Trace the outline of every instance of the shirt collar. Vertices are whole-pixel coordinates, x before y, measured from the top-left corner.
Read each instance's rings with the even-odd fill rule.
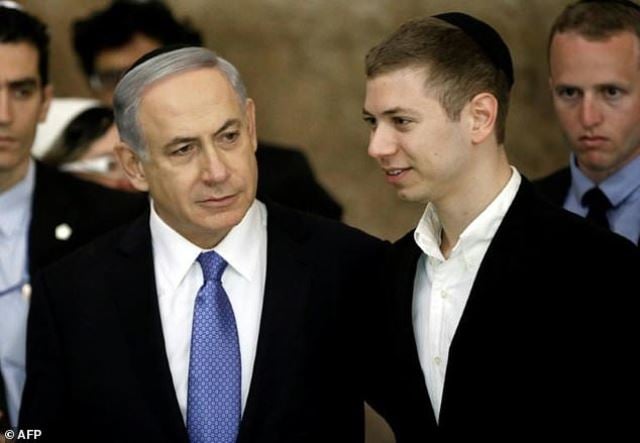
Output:
[[[636,190],[640,187],[640,155],[618,171],[607,178],[597,186],[602,190],[614,207],[620,204]],[[572,152],[570,160],[570,167],[572,179],[572,189],[578,201],[582,203],[582,198],[586,192],[593,188],[596,184],[592,181],[579,169],[575,155]]]
[[[233,228],[227,235],[214,249],[228,264],[244,278],[249,281],[258,277],[260,258],[257,246],[260,240],[260,232],[266,229],[267,219],[267,215],[265,206],[255,199],[240,223]]]
[[[258,241],[260,229],[266,229],[266,210],[263,204],[255,200],[239,224],[233,227],[221,242],[213,249],[227,262],[230,268],[249,281],[257,277],[259,258],[257,250],[254,246]],[[154,252],[154,256],[163,261],[166,272],[162,274],[173,292],[183,280],[196,260],[199,254],[206,251],[189,241],[164,222],[157,213],[152,200],[150,215],[150,227]]]
[[[35,185],[35,165],[33,159],[30,159],[28,168],[25,177],[11,188],[0,195],[0,234],[7,236],[15,234],[28,228],[28,220],[30,216],[32,197]]]
[[[501,191],[494,199],[462,232],[458,241],[452,250],[451,257],[461,253],[465,255],[469,262],[474,262],[472,255],[475,246],[489,241],[493,238],[505,215],[514,199],[522,180],[518,170],[512,166],[512,176]],[[414,233],[414,240],[419,247],[426,255],[441,261],[445,260],[440,250],[442,226],[434,205],[429,203]]]

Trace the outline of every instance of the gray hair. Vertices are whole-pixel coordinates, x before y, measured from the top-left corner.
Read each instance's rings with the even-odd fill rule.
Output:
[[[114,95],[114,106],[115,120],[121,140],[133,148],[140,158],[145,159],[147,154],[146,143],[138,119],[138,112],[142,96],[146,89],[154,83],[171,75],[200,68],[217,68],[228,79],[236,93],[240,102],[244,106],[247,99],[246,88],[237,69],[230,62],[216,55],[213,51],[200,47],[186,47],[157,55],[145,61],[127,72],[117,85]]]

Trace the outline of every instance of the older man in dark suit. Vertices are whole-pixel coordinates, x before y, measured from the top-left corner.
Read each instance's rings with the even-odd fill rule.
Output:
[[[28,340],[28,377],[21,425],[42,430],[44,439],[77,438],[84,441],[225,442],[357,442],[363,439],[359,312],[365,296],[370,295],[382,242],[338,223],[256,200],[256,140],[254,107],[234,66],[205,48],[187,47],[158,50],[143,57],[123,78],[114,94],[116,119],[123,142],[116,151],[135,188],[149,192],[152,202],[150,213],[47,270],[35,288]]]
[[[372,379],[380,386],[372,403],[388,420],[399,442],[457,441],[541,441],[562,436],[575,440],[601,437],[614,442],[634,432],[638,409],[632,406],[639,388],[633,351],[637,335],[637,284],[634,280],[640,265],[639,253],[632,244],[546,202],[534,192],[532,184],[509,164],[504,145],[506,115],[514,73],[508,48],[496,31],[485,23],[463,13],[448,13],[409,21],[368,53],[366,60],[367,81],[364,118],[371,128],[369,154],[376,159],[401,198],[427,205],[417,228],[395,244],[389,267],[391,287],[382,306],[378,352],[388,358],[373,367]],[[598,361],[601,352],[613,360]]]
[[[109,191],[46,167],[33,160],[30,154],[38,122],[45,119],[52,93],[48,77],[48,37],[46,28],[39,20],[23,11],[14,2],[3,2],[0,6],[0,371],[4,380],[3,404],[6,400],[5,419],[16,425],[24,380],[25,338],[31,279],[41,267],[52,262],[109,229],[143,212],[147,199]]]

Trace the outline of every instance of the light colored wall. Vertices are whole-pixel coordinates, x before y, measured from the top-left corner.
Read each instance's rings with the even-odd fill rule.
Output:
[[[203,32],[206,44],[234,63],[244,75],[250,94],[257,103],[259,138],[301,147],[307,152],[320,180],[346,208],[346,222],[383,238],[394,240],[414,226],[423,208],[419,205],[400,202],[385,183],[373,160],[366,156],[368,131],[361,119],[364,88],[363,57],[367,50],[409,18],[456,10],[472,14],[494,25],[511,47],[516,69],[516,80],[508,124],[507,147],[512,162],[532,179],[550,172],[565,163],[568,154],[555,123],[547,86],[546,39],[550,23],[568,1],[563,0],[246,0],[170,0],[169,4],[180,17],[191,17],[193,24]],[[88,91],[70,47],[69,25],[73,19],[107,3],[103,0],[25,0],[26,7],[50,24],[52,32],[52,78],[59,96],[87,95]],[[387,431],[374,418],[369,425],[369,441],[379,443],[391,441]]]

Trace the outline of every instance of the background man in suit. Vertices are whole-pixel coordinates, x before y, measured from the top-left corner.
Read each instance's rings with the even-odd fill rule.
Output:
[[[13,425],[17,424],[19,406],[24,382],[25,339],[30,290],[29,280],[38,269],[76,248],[101,233],[143,211],[145,197],[124,196],[78,180],[37,163],[31,158],[30,153],[38,122],[45,119],[52,92],[48,79],[48,38],[46,27],[34,17],[22,11],[14,3],[0,3],[0,346],[0,374],[4,380],[8,418]]]
[[[203,47],[156,50],[139,61],[123,78],[115,93],[115,114],[122,143],[116,151],[135,188],[149,192],[152,199],[150,214],[48,269],[34,291],[28,342],[28,372],[21,426],[43,430],[43,437],[56,441],[73,421],[73,437],[88,441],[111,441],[113,436],[104,430],[117,430],[119,441],[190,442],[208,441],[269,442],[357,442],[363,439],[361,376],[359,345],[361,296],[372,294],[374,265],[380,262],[381,242],[336,222],[307,215],[255,199],[257,175],[254,107],[234,66]],[[202,434],[225,429],[224,439],[202,439]],[[204,310],[213,292],[219,305]],[[221,265],[213,277],[209,262]],[[223,326],[208,324],[220,315]],[[204,407],[212,412],[201,416]]]
[[[146,1],[116,0],[104,8],[95,11],[87,17],[76,21],[73,26],[73,45],[92,91],[104,104],[111,105],[114,90],[117,82],[124,72],[141,56],[158,47],[175,44],[202,45],[200,33],[191,27],[188,22],[179,22],[167,5],[159,1]],[[342,208],[315,178],[308,160],[302,151],[265,142],[260,139],[257,154],[259,177],[257,197],[270,199],[285,206],[339,220],[342,215]]]
[[[495,30],[485,23],[461,13],[448,13],[410,21],[366,54],[367,79],[364,118],[371,128],[369,154],[377,160],[388,182],[395,187],[400,198],[428,205],[416,229],[396,243],[388,269],[393,277],[389,297],[384,300],[379,330],[380,354],[388,357],[372,367],[381,372],[372,376],[381,388],[371,403],[387,418],[399,441],[517,441],[554,434],[579,436],[605,429],[613,435],[635,421],[619,400],[637,385],[626,366],[632,337],[624,310],[635,306],[632,277],[640,264],[638,252],[628,241],[596,228],[537,197],[531,185],[509,162],[504,149],[505,125],[510,90],[514,80],[510,51]],[[605,349],[622,360],[612,365],[593,363],[595,349]],[[625,308],[615,308],[602,300],[603,296],[623,297]],[[579,272],[592,278],[575,279]]]
[[[640,243],[640,5],[625,0],[603,1],[579,1],[567,6],[553,24],[549,39],[549,81],[557,116],[572,152],[569,166],[537,182],[538,188],[554,202],[568,210],[628,238],[636,244]]]

